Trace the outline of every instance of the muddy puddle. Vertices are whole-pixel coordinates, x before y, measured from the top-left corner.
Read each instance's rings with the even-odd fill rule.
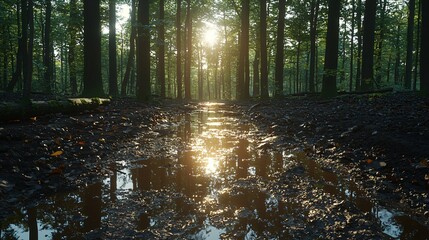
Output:
[[[307,211],[301,203],[282,197],[282,193],[271,188],[284,173],[293,161],[298,166],[295,171],[298,177],[311,179],[315,188],[356,208],[364,215],[370,215],[388,237],[400,239],[426,239],[429,233],[426,228],[401,211],[384,207],[370,198],[352,181],[323,168],[317,162],[307,158],[304,153],[278,149],[271,144],[278,139],[260,132],[248,121],[222,103],[201,104],[192,113],[177,117],[176,121],[160,125],[135,141],[135,145],[129,148],[144,148],[152,139],[152,154],[121,160],[110,166],[104,178],[80,188],[76,191],[48,196],[42,201],[33,203],[25,208],[16,209],[16,214],[1,224],[1,239],[116,239],[120,238],[159,239],[296,239],[294,233],[310,227],[306,226]]]

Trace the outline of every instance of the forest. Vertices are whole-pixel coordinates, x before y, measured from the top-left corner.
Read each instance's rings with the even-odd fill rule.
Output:
[[[288,239],[429,239],[429,1],[424,0],[60,0],[0,0],[0,239]]]
[[[267,98],[292,94],[321,92],[332,97],[339,92],[356,92],[390,88],[396,91],[409,90],[427,92],[424,77],[427,36],[425,30],[425,1],[322,1],[261,1],[254,3],[247,1],[148,1],[23,1],[5,0],[0,4],[1,28],[1,50],[0,55],[1,73],[0,90],[21,93],[28,98],[32,92],[68,96],[136,96],[143,101],[155,96],[177,99],[247,99],[251,97]]]

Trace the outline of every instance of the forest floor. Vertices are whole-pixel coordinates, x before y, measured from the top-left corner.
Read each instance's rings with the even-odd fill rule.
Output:
[[[291,97],[263,102],[179,103],[168,100],[149,105],[129,100],[115,100],[110,105],[72,115],[52,114],[19,121],[0,122],[0,233],[2,239],[21,239],[35,231],[47,238],[60,239],[64,237],[94,239],[289,239],[429,239],[429,100],[410,93],[387,94],[344,95],[328,100],[313,96]],[[12,96],[1,96],[0,101],[11,100]]]

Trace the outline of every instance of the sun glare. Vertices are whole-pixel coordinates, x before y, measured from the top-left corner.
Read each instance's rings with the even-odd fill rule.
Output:
[[[215,45],[217,43],[218,39],[218,34],[216,29],[212,26],[208,25],[206,29],[205,30],[203,37],[203,44],[206,44],[211,47]]]

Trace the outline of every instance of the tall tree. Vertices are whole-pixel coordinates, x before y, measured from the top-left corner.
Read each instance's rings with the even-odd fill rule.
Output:
[[[429,52],[429,31],[426,30],[429,29],[429,1],[423,0],[421,4],[422,10],[421,8],[422,13],[421,26],[421,38],[420,45],[421,43],[420,58],[420,90],[423,95],[429,96],[429,58],[428,60]]]
[[[181,39],[181,4],[182,0],[177,0],[176,21],[176,46],[177,50],[176,61],[177,83],[177,99],[182,99],[182,59],[181,55],[182,49],[181,44],[182,46]]]
[[[284,39],[285,17],[285,7],[286,1],[284,0],[279,0],[279,10],[277,26],[277,39],[276,46],[275,69],[275,94],[274,92],[275,97],[279,97],[283,96],[283,82],[284,60]]]
[[[244,100],[249,98],[249,76],[250,78],[249,71],[249,26],[250,0],[242,0],[241,3],[242,8],[241,17],[241,23],[240,44],[238,73],[237,86],[237,98],[240,100]],[[261,80],[261,91],[262,89],[261,95],[264,95],[262,88],[263,84]],[[262,56],[262,48],[261,51],[261,62],[263,61]],[[265,42],[262,40],[261,38],[261,42]]]
[[[352,92],[353,88],[354,67],[354,52],[355,28],[355,13],[356,11],[355,0],[352,0],[351,4],[352,4],[351,28],[350,45],[350,65],[349,70],[350,68],[349,83],[349,91]]]
[[[118,88],[117,79],[118,75],[117,70],[117,57],[116,30],[116,0],[109,0],[109,95],[115,98],[118,94]]]
[[[316,57],[316,48],[317,28],[318,16],[319,10],[320,0],[312,0],[310,8],[311,8],[310,13],[310,64],[309,75],[310,73],[309,80],[309,91],[311,92],[315,92],[315,79]]]
[[[52,58],[51,29],[51,21],[52,5],[51,0],[45,0],[46,15],[45,18],[44,40],[43,62],[44,68],[44,73],[45,87],[46,93],[51,93],[52,91],[51,87],[52,85],[53,66],[52,62]]]
[[[70,8],[68,28],[69,36],[68,53],[69,51],[68,58],[69,70],[71,90],[72,95],[78,94],[77,93],[78,89],[77,80],[77,72],[76,53],[77,39],[78,25],[77,21],[78,17],[77,0],[70,0],[69,7]]]
[[[406,61],[405,74],[405,78],[404,85],[405,89],[410,90],[411,88],[411,84],[413,61],[413,55],[414,45],[413,47],[414,39],[414,28],[415,6],[415,0],[409,0],[408,5],[408,17],[407,38],[407,48]]]
[[[264,99],[268,99],[269,97],[268,84],[268,66],[267,45],[267,19],[266,0],[261,0],[259,1],[260,5],[260,39],[261,61],[261,80],[260,78],[261,86],[261,98]]]
[[[33,63],[33,59],[34,37],[34,4],[33,0],[27,0],[27,11],[24,13],[27,17],[26,23],[28,24],[28,41],[26,44],[26,54],[24,54],[23,63],[23,99],[29,99],[30,97],[32,87]]]
[[[375,28],[375,22],[376,14],[377,0],[366,0],[365,4],[365,8],[363,28],[363,41],[362,64],[362,72],[361,91],[368,91],[373,89],[374,81],[374,71],[373,67],[374,63],[374,44],[375,34],[374,36]]]
[[[361,73],[362,53],[362,0],[357,0],[357,5],[356,9],[357,13],[356,12],[357,24],[357,49],[356,70],[356,74],[355,87],[356,91],[360,91],[361,89]]]
[[[160,87],[161,98],[165,98],[166,94],[165,93],[165,18],[165,9],[164,11],[165,0],[160,0],[159,3],[159,16],[158,37],[158,57],[157,76]]]
[[[324,73],[322,87],[322,95],[326,97],[334,97],[337,93],[336,86],[336,82],[338,62],[338,50],[339,28],[339,21],[341,5],[341,0],[329,0],[328,5],[328,25],[326,39],[325,63],[324,68]]]
[[[16,67],[11,80],[7,86],[6,91],[12,92],[19,81],[22,80],[23,62],[24,55],[26,54],[27,50],[26,50],[28,34],[27,28],[28,24],[26,13],[27,11],[27,0],[22,0],[17,2],[17,15],[18,35],[20,36],[18,40],[18,48],[16,56]],[[19,15],[21,12],[21,21],[19,21]]]
[[[82,95],[86,97],[95,97],[104,95],[103,88],[101,69],[101,34],[100,11],[100,0],[84,0],[84,67],[83,90]]]
[[[191,100],[191,76],[192,54],[192,26],[191,5],[191,0],[187,0],[186,3],[187,3],[186,10],[186,21],[185,25],[186,33],[186,46],[185,67],[185,76],[184,80],[185,92],[185,99],[187,100]]]
[[[131,69],[134,64],[135,54],[135,41],[137,33],[136,30],[136,5],[135,0],[131,0],[131,27],[130,40],[129,38],[130,43],[128,44],[130,44],[129,48],[130,48],[125,71],[124,77],[122,81],[121,88],[121,96],[126,96],[127,92],[127,87],[130,79],[131,73]]]
[[[136,53],[137,51],[137,90],[136,94],[138,99],[142,101],[149,101],[151,98],[150,68],[150,31],[149,27],[150,9],[150,5],[149,1],[145,0],[139,0],[138,13],[138,37],[136,46],[137,46]]]

